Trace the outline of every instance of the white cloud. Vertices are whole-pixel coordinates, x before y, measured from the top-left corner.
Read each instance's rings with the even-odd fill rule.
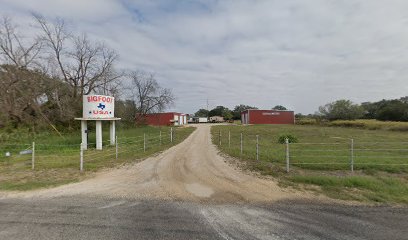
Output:
[[[18,19],[26,19],[30,11],[36,11],[50,18],[58,16],[66,19],[73,24],[77,31],[85,31],[94,38],[104,40],[121,54],[121,68],[142,69],[155,72],[162,84],[173,88],[178,98],[175,111],[193,112],[204,105],[209,97],[211,107],[218,105],[233,106],[241,103],[267,108],[282,104],[304,113],[314,112],[321,105],[340,98],[346,98],[357,102],[378,100],[384,98],[395,98],[406,95],[408,88],[406,82],[408,58],[408,12],[404,11],[408,6],[407,1],[328,1],[324,0],[306,1],[126,1],[49,1],[0,0],[3,7],[0,13],[12,13]]]
[[[111,18],[120,16],[122,13],[126,12],[122,5],[119,1],[111,0],[36,0],[1,0],[2,5],[14,11],[20,11],[28,13],[33,12],[39,13],[45,16],[53,18],[57,17],[66,18],[74,21],[79,24],[83,21],[96,23],[100,21],[104,21]]]

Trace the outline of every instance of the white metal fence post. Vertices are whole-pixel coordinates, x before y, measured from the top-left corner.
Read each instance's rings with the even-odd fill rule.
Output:
[[[172,144],[173,142],[173,128],[171,126],[170,140]]]
[[[145,132],[143,138],[144,136],[143,140],[144,138],[144,144],[143,146],[144,150],[145,153],[146,149],[146,135]]]
[[[290,156],[289,155],[289,142],[288,138],[285,139],[286,149],[286,172],[289,173],[290,169],[289,160]]]
[[[119,137],[115,136],[115,146],[116,156],[116,160],[118,160],[118,138]]]
[[[256,135],[256,160],[259,161],[259,135]]]
[[[228,146],[230,149],[231,143],[231,133],[229,130],[228,135]]]
[[[221,130],[219,130],[219,145],[220,147],[222,143],[221,142]]]
[[[35,168],[35,142],[32,142],[32,170],[36,169]]]
[[[350,152],[350,160],[351,170],[353,173],[354,169],[354,139],[351,139]]]
[[[240,153],[242,156],[243,152],[243,134],[241,131],[240,138]]]
[[[83,143],[81,143],[80,148],[80,170],[82,173],[83,169]]]

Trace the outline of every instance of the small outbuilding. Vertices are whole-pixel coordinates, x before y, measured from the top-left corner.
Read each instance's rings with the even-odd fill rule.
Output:
[[[180,113],[174,112],[169,112],[167,113],[158,113],[146,114],[145,119],[144,119],[146,124],[150,125],[159,126],[178,126],[187,124],[187,114]]]
[[[242,124],[294,124],[295,120],[294,111],[282,110],[266,110],[250,109],[241,112],[241,120]]]

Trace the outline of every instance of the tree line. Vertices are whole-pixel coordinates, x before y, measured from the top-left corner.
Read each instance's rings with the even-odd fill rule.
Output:
[[[257,107],[241,104],[240,105],[236,105],[232,111],[228,108],[223,106],[217,106],[214,108],[210,110],[204,109],[200,109],[193,115],[196,117],[205,117],[220,116],[224,118],[226,120],[240,120],[241,118],[241,112],[250,109],[258,109]],[[275,110],[287,110],[287,108],[281,105],[277,105],[271,109]]]
[[[360,104],[353,103],[351,100],[342,99],[320,106],[317,112],[313,114],[304,115],[299,113],[295,117],[299,119],[304,118],[313,118],[319,120],[325,120],[329,121],[338,120],[372,119],[383,121],[408,121],[408,96],[397,99],[383,100],[375,102],[364,102]],[[241,112],[250,109],[258,109],[257,107],[241,104],[235,106],[233,110],[231,110],[223,106],[217,106],[210,110],[204,109],[200,109],[193,115],[197,117],[204,117],[221,116],[228,120],[241,120]],[[287,108],[281,105],[277,105],[271,109],[278,110],[287,110]]]
[[[82,95],[92,94],[111,95],[121,100],[116,101],[117,115],[129,122],[134,122],[134,116],[145,114],[149,112],[161,111],[173,103],[174,97],[170,89],[160,87],[153,74],[141,71],[125,70],[117,70],[117,64],[119,55],[111,48],[104,43],[92,40],[84,33],[78,34],[71,32],[64,21],[60,19],[49,20],[40,15],[33,14],[33,23],[31,28],[36,35],[26,36],[22,34],[23,30],[8,17],[2,17],[0,27],[0,127],[6,127],[17,128],[21,126],[27,126],[33,129],[51,126],[55,131],[58,127],[71,128],[77,126],[73,118],[81,116],[82,102]]]
[[[382,121],[408,121],[408,96],[397,99],[392,99],[388,100],[384,99],[380,101],[374,102],[364,102],[360,104],[353,103],[352,101],[343,99],[332,102],[319,107],[319,111],[314,114],[309,115],[308,117],[322,119],[330,121],[337,120],[344,120],[367,119],[374,119]],[[299,118],[306,117],[300,114],[296,116]]]

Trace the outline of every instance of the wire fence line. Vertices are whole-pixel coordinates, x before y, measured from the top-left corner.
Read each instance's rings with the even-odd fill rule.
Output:
[[[111,163],[112,165],[118,162],[123,162],[128,159],[132,159],[149,155],[153,152],[161,149],[161,147],[169,146],[175,143],[177,139],[177,134],[178,130],[172,128],[168,131],[160,131],[155,134],[150,133],[132,137],[115,137],[115,144],[111,145],[109,140],[104,142],[104,146],[102,150],[95,150],[95,143],[88,143],[85,151],[84,144],[38,144],[34,142],[30,144],[4,144],[0,145],[0,167],[14,171],[27,170],[63,168],[75,168],[81,171],[87,169],[91,170],[105,165]]]
[[[330,139],[325,142],[307,142],[291,143],[287,138],[285,143],[277,143],[278,136],[272,136],[265,133],[265,136],[245,133],[227,130],[218,130],[213,133],[213,140],[221,150],[235,157],[263,162],[267,162],[284,168],[288,173],[291,167],[319,170],[366,170],[370,169],[375,170],[382,170],[392,172],[408,172],[408,142],[400,142],[396,141],[384,142],[377,141],[369,142],[365,141],[359,142],[351,138],[339,138],[334,142]]]

